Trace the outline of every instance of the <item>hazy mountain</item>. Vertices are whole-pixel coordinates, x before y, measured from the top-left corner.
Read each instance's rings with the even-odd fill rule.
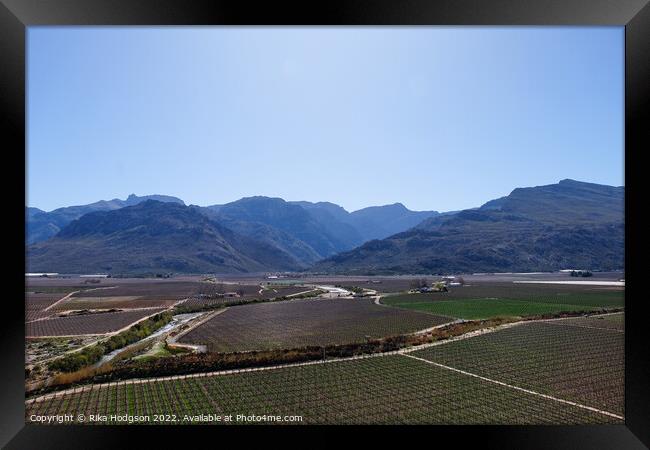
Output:
[[[210,218],[222,224],[232,230],[236,230],[238,233],[269,244],[290,255],[302,266],[306,268],[323,257],[317,253],[306,243],[286,232],[260,222],[250,222],[231,218],[227,216],[222,217],[213,209],[196,206],[190,206]]]
[[[315,203],[303,201],[287,202],[282,199],[258,196],[246,198],[223,205],[215,205],[206,207],[214,214],[213,218],[228,227],[250,236],[270,236],[273,242],[303,262],[312,263],[318,260],[355,247],[373,238],[386,236],[409,229],[421,221],[438,213],[434,211],[428,212],[412,212],[400,204],[372,207],[350,213],[340,206],[329,202],[321,202]]]
[[[45,211],[41,210],[38,208],[30,207],[26,207],[26,219],[30,219],[39,214],[45,213]]]
[[[215,213],[214,219],[234,229],[244,229],[244,224],[265,225],[288,235],[306,244],[320,258],[335,254],[342,250],[349,249],[361,242],[355,237],[350,237],[349,233],[356,233],[350,226],[341,232],[337,225],[324,220],[322,215],[314,214],[301,205],[287,202],[280,198],[257,196],[245,198],[223,205],[215,205],[207,207]]]
[[[577,267],[595,269],[618,269],[624,267],[624,187],[615,187],[562,179],[558,184],[536,187],[515,189],[510,195],[488,202],[479,208],[465,210],[452,214],[430,218],[409,230],[381,240],[373,240],[355,249],[335,256],[316,264],[312,270],[345,273],[422,273],[536,271],[554,270]]]
[[[130,196],[125,200],[117,199],[45,212],[36,208],[26,208],[28,240],[29,271],[84,272],[95,271],[121,273],[161,271],[184,272],[233,272],[304,269],[316,263],[313,270],[344,273],[427,273],[554,270],[564,268],[618,269],[623,267],[624,217],[623,210],[624,188],[563,180],[557,184],[516,189],[507,196],[490,201],[478,208],[440,214],[435,211],[410,211],[401,203],[366,208],[351,213],[333,203],[287,202],[280,198],[250,197],[226,204],[207,207],[187,206],[178,198],[163,196]]]
[[[415,226],[424,220],[439,215],[438,211],[412,211],[408,209],[401,203],[396,203],[389,205],[368,207],[351,213],[348,220],[362,235],[364,241],[375,239],[381,239],[389,236],[409,229]]]
[[[132,206],[148,200],[153,200],[161,202],[177,203],[183,205],[185,205],[184,201],[176,197],[172,196],[153,194],[155,195],[137,196],[134,194],[130,194],[124,202],[118,199],[113,200],[113,202],[121,203],[123,207],[124,206]]]
[[[90,204],[58,208],[48,213],[37,208],[26,207],[26,243],[29,244],[44,241],[54,236],[64,227],[72,221],[79,218],[85,214],[96,211],[108,211],[134,205],[147,200],[155,200],[163,202],[185,203],[176,197],[161,195],[151,195],[139,197],[134,194],[130,194],[126,200],[115,199],[107,201],[103,200]]]
[[[305,201],[293,201],[289,203],[298,205],[310,211],[320,211],[328,213],[333,219],[342,222],[346,222],[348,217],[349,217],[350,213],[342,207],[336,204],[329,202],[316,202],[316,203]]]
[[[408,209],[401,203],[379,206],[374,206],[358,210],[350,213],[338,205],[327,202],[312,203],[303,201],[294,203],[300,205],[317,217],[322,223],[331,224],[333,231],[350,237],[349,244],[355,246],[372,239],[380,239],[411,228],[427,218],[439,215],[438,211],[412,211]]]
[[[196,210],[176,202],[165,203],[148,199],[138,204],[108,211],[97,211],[88,213],[70,223],[52,239],[28,247],[28,272],[50,271],[62,273],[78,273],[101,272],[116,273],[173,272],[186,273],[263,271],[272,268],[276,270],[294,270],[302,267],[290,255],[273,246],[237,233],[210,219]]]
[[[324,258],[351,249],[376,236],[383,236],[408,229],[420,220],[436,213],[422,213],[410,211],[401,205],[392,205],[369,208],[351,213],[338,205],[327,202],[287,202],[282,199],[258,196],[246,198],[226,204],[206,207],[192,206],[190,208],[242,237],[247,237],[274,249],[289,259],[293,268],[303,269]],[[75,220],[82,218],[87,214],[100,211],[113,211],[138,204],[147,200],[184,204],[182,200],[174,197],[155,195],[140,197],[131,194],[126,200],[115,199],[84,205],[67,207],[48,212],[33,208],[26,208],[26,228],[28,245],[47,241],[55,236]],[[64,241],[57,241],[59,246],[64,245]],[[268,269],[279,269],[271,264]],[[66,237],[69,229],[60,236]]]
[[[339,251],[353,248],[361,244],[366,241],[361,230],[359,230],[349,222],[350,213],[340,206],[329,202],[322,202],[314,203],[302,201],[300,202],[290,202],[300,206],[309,212],[331,235],[336,236],[343,246]]]

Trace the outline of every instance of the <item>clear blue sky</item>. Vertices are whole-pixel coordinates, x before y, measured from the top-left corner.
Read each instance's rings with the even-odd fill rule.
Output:
[[[28,31],[28,99],[27,204],[47,210],[99,200],[157,193],[178,196],[189,204],[219,204],[254,195],[278,196],[288,200],[331,201],[351,210],[373,205],[401,202],[411,209],[443,211],[473,207],[510,192],[515,187],[549,184],[567,178],[613,185],[624,185],[624,29],[620,27],[432,27],[322,28],[197,27],[177,28],[71,27],[30,27]]]

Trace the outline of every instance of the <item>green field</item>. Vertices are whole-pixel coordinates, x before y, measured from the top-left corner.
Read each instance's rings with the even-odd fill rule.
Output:
[[[619,422],[611,417],[458,373],[401,355],[391,355],[269,370],[140,383],[87,386],[80,392],[57,395],[26,405],[26,419],[33,414],[89,414],[129,414],[133,415],[174,414],[177,424],[197,423],[183,419],[185,415],[212,414],[302,416],[301,424],[569,424],[614,423]]]
[[[622,290],[585,289],[584,287],[577,287],[572,290],[563,286],[555,289],[547,287],[540,288],[514,284],[501,286],[476,286],[455,288],[449,293],[404,294],[382,297],[381,302],[387,305],[465,319],[481,319],[502,316],[525,316],[563,312],[591,311],[605,308],[624,307],[624,296]]]
[[[382,299],[382,303],[403,308],[421,311],[463,319],[479,319],[503,316],[521,316],[552,313],[564,311],[588,311],[600,308],[584,305],[558,304],[529,302],[521,300],[500,299],[496,300],[476,299],[441,301],[417,301]]]

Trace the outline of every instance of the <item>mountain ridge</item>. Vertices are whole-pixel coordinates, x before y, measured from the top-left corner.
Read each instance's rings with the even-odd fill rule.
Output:
[[[184,204],[182,200],[178,198],[170,196],[156,194],[139,197],[134,194],[130,194],[124,201],[117,198],[110,200],[101,200],[90,204],[82,205],[77,205],[58,208],[48,212],[32,207],[26,207],[26,243],[29,244],[44,241],[54,236],[73,220],[77,219],[87,213],[97,211],[115,210],[126,206],[132,206],[136,204],[150,199],[168,202],[172,202]]]
[[[411,211],[401,203],[364,208],[350,213],[341,206],[328,202],[286,201],[277,197],[254,196],[221,205],[189,206],[176,197],[157,195],[139,197],[133,194],[123,200],[116,199],[55,210],[60,223],[38,208],[26,207],[26,228],[33,231],[39,223],[49,239],[26,244],[31,271],[59,271],[73,269],[85,272],[104,269],[134,271],[138,264],[151,269],[181,272],[279,270],[366,274],[518,271],[544,271],[577,266],[595,269],[617,269],[623,267],[624,225],[624,186],[610,186],[565,179],[555,184],[515,188],[508,195],[488,201],[476,208],[440,213],[436,211]],[[96,251],[90,251],[94,246],[115,260],[113,265]],[[136,257],[129,261],[129,251],[134,251]]]
[[[108,211],[94,211],[74,220],[51,240],[28,246],[28,271],[53,271],[65,273],[85,273],[95,271],[113,273],[159,272],[199,273],[210,272],[239,272],[262,271],[272,266],[282,270],[294,270],[302,268],[288,254],[281,252],[276,248],[241,235],[209,219],[204,215],[187,206],[175,203],[146,200],[135,205]]]
[[[556,184],[515,189],[507,196],[487,202],[480,207],[460,211],[456,213],[427,219],[415,227],[382,240],[372,240],[355,249],[321,261],[314,266],[313,271],[362,274],[478,272],[509,271],[548,271],[578,266],[596,269],[618,269],[624,267],[624,188],[567,180]]]

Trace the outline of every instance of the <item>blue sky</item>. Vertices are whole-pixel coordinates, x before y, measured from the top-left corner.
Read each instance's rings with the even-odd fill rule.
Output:
[[[219,204],[254,195],[278,196],[288,200],[331,201],[352,211],[366,206],[401,202],[411,209],[444,211],[473,207],[507,194],[516,187],[550,184],[565,178],[615,185],[624,185],[624,29],[620,27],[471,27],[276,28],[260,27],[29,27],[28,32],[28,103],[27,204],[46,210],[103,199],[124,198],[131,193],[176,195],[189,204]]]

